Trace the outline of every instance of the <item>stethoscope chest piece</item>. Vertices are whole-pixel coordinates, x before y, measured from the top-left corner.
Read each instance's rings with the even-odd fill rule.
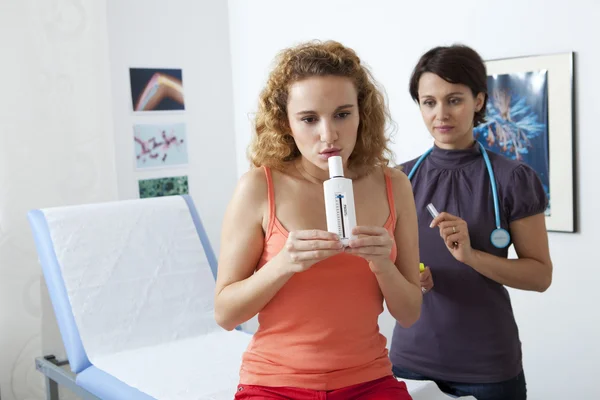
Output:
[[[510,241],[510,235],[508,231],[502,228],[498,228],[493,230],[490,236],[491,243],[497,248],[505,248],[509,245]]]

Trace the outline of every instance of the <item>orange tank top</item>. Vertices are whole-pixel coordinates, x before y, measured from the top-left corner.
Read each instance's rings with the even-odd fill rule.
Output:
[[[317,263],[308,270],[294,275],[279,291],[258,315],[259,326],[242,358],[239,383],[251,385],[292,387],[319,390],[333,390],[391,375],[391,364],[386,346],[386,338],[379,332],[378,317],[383,311],[383,297],[376,278],[363,258],[347,254],[340,254]],[[273,184],[270,170],[265,167],[268,190],[269,217],[263,252],[257,268],[261,267],[281,251],[289,234],[276,217]],[[390,214],[384,226],[394,236],[396,216],[390,176],[385,174],[386,185]],[[391,258],[393,262],[396,258],[396,248],[394,244]]]

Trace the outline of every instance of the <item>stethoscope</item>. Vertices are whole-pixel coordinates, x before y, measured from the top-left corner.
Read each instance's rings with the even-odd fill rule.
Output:
[[[509,232],[501,227],[500,218],[500,214],[498,197],[494,172],[486,150],[479,142],[477,142],[482,153],[486,166],[487,171],[490,179],[494,203],[494,207],[496,227],[491,233],[490,238],[491,243],[497,248],[506,248],[510,242],[510,236]],[[419,158],[408,175],[409,180],[411,180],[420,165],[429,154],[433,151],[433,146]]]

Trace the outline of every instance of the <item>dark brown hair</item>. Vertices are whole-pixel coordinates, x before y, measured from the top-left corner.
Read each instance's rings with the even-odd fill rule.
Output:
[[[481,93],[485,95],[482,109],[474,114],[474,127],[485,121],[486,106],[488,98],[487,83],[487,74],[485,65],[479,54],[474,50],[468,46],[455,44],[451,46],[440,46],[433,48],[425,53],[419,60],[412,73],[409,85],[409,92],[414,101],[418,103],[419,99],[418,88],[420,78],[423,73],[430,72],[435,74],[450,83],[467,85],[471,90],[474,97]]]

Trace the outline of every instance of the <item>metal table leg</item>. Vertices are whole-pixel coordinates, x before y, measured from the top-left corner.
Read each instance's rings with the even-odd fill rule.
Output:
[[[88,400],[101,400],[75,383],[75,375],[62,367],[68,364],[68,361],[62,361],[58,360],[52,355],[48,356],[35,358],[36,369],[42,373],[45,377],[46,391],[46,400],[59,400],[58,385],[64,386],[83,399]]]

